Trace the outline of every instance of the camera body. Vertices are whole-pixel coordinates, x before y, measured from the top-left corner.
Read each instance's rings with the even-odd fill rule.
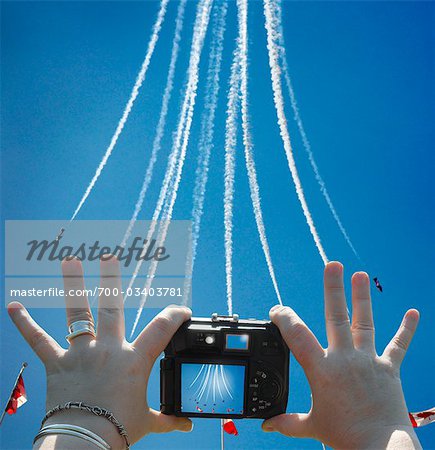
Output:
[[[277,327],[271,322],[252,319],[240,320],[237,315],[229,316],[218,316],[215,312],[211,319],[203,318],[193,318],[183,324],[175,334],[165,350],[165,355],[160,364],[160,388],[161,412],[169,415],[212,418],[268,418],[285,412],[287,407],[289,375],[289,351]]]

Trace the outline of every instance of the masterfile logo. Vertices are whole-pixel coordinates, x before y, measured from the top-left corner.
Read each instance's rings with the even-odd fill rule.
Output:
[[[98,297],[98,285],[100,260],[109,258],[115,255],[120,262],[123,285],[121,293],[125,300],[125,308],[136,307],[142,297],[149,297],[148,307],[161,307],[173,303],[190,303],[190,277],[188,260],[191,250],[191,221],[156,222],[148,221],[137,221],[128,240],[122,240],[129,221],[76,221],[69,223],[58,221],[6,221],[5,275],[6,301],[19,300],[29,307],[62,307],[63,286],[61,270],[61,261],[69,257],[76,257],[82,261],[86,283],[86,288],[82,294],[88,297]],[[164,242],[159,231],[163,225],[169,226]],[[145,279],[151,279],[152,283],[145,283]]]

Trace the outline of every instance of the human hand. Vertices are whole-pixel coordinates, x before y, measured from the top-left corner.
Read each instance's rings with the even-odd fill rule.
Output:
[[[24,306],[17,302],[8,304],[8,311],[15,325],[45,366],[47,378],[47,410],[70,401],[79,401],[109,409],[126,429],[132,444],[148,433],[170,432],[174,430],[191,431],[192,425],[190,419],[164,415],[150,408],[147,402],[147,386],[150,373],[154,363],[180,325],[191,317],[190,309],[183,307],[168,307],[155,317],[131,344],[126,341],[119,263],[115,258],[101,262],[100,286],[112,294],[99,297],[98,318],[95,338],[89,334],[83,334],[72,339],[69,348],[65,350],[31,318]],[[106,419],[83,411],[69,410],[56,413],[46,423],[66,423],[85,427],[104,438],[114,449],[125,448],[125,443],[114,426]],[[77,320],[94,320],[86,297],[65,295],[68,325]],[[72,259],[62,263],[66,294],[71,290],[80,291],[84,290],[83,271],[80,260]],[[36,441],[35,448],[55,448],[54,444],[43,446],[50,436]],[[119,295],[112,295],[117,290]]]
[[[307,414],[282,414],[263,422],[263,431],[277,431],[288,436],[315,438],[336,449],[397,448],[402,450],[421,448],[410,422],[400,380],[400,367],[418,323],[419,313],[414,309],[408,310],[399,329],[380,357],[376,354],[374,340],[374,329],[370,293],[370,282],[366,272],[355,273],[352,278],[352,298],[353,312],[351,325],[348,317],[343,282],[343,268],[340,263],[332,262],[326,266],[324,276],[325,313],[328,348],[323,349],[312,332],[290,307],[275,306],[270,312],[271,320],[278,326],[288,346],[304,370],[312,390],[312,408]]]

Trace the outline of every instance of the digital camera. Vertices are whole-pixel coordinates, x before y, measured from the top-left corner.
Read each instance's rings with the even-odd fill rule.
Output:
[[[161,412],[168,415],[213,418],[268,418],[286,412],[288,396],[289,366],[289,351],[278,329],[272,322],[253,319],[239,320],[238,315],[228,316],[218,316],[215,312],[211,319],[201,318],[193,318],[183,324],[175,334],[165,350],[165,355],[160,364],[160,388]]]

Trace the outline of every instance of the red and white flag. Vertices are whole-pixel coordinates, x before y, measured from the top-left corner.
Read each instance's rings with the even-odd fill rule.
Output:
[[[22,375],[20,375],[14,388],[11,396],[5,410],[9,415],[16,413],[17,409],[23,405],[27,400],[26,392]]]
[[[231,434],[236,436],[238,435],[238,431],[233,420],[229,419],[223,419],[223,429],[226,433]]]
[[[409,417],[412,424],[414,428],[416,428],[427,425],[431,423],[435,423],[435,407],[428,410],[423,411],[419,412],[409,413]]]

